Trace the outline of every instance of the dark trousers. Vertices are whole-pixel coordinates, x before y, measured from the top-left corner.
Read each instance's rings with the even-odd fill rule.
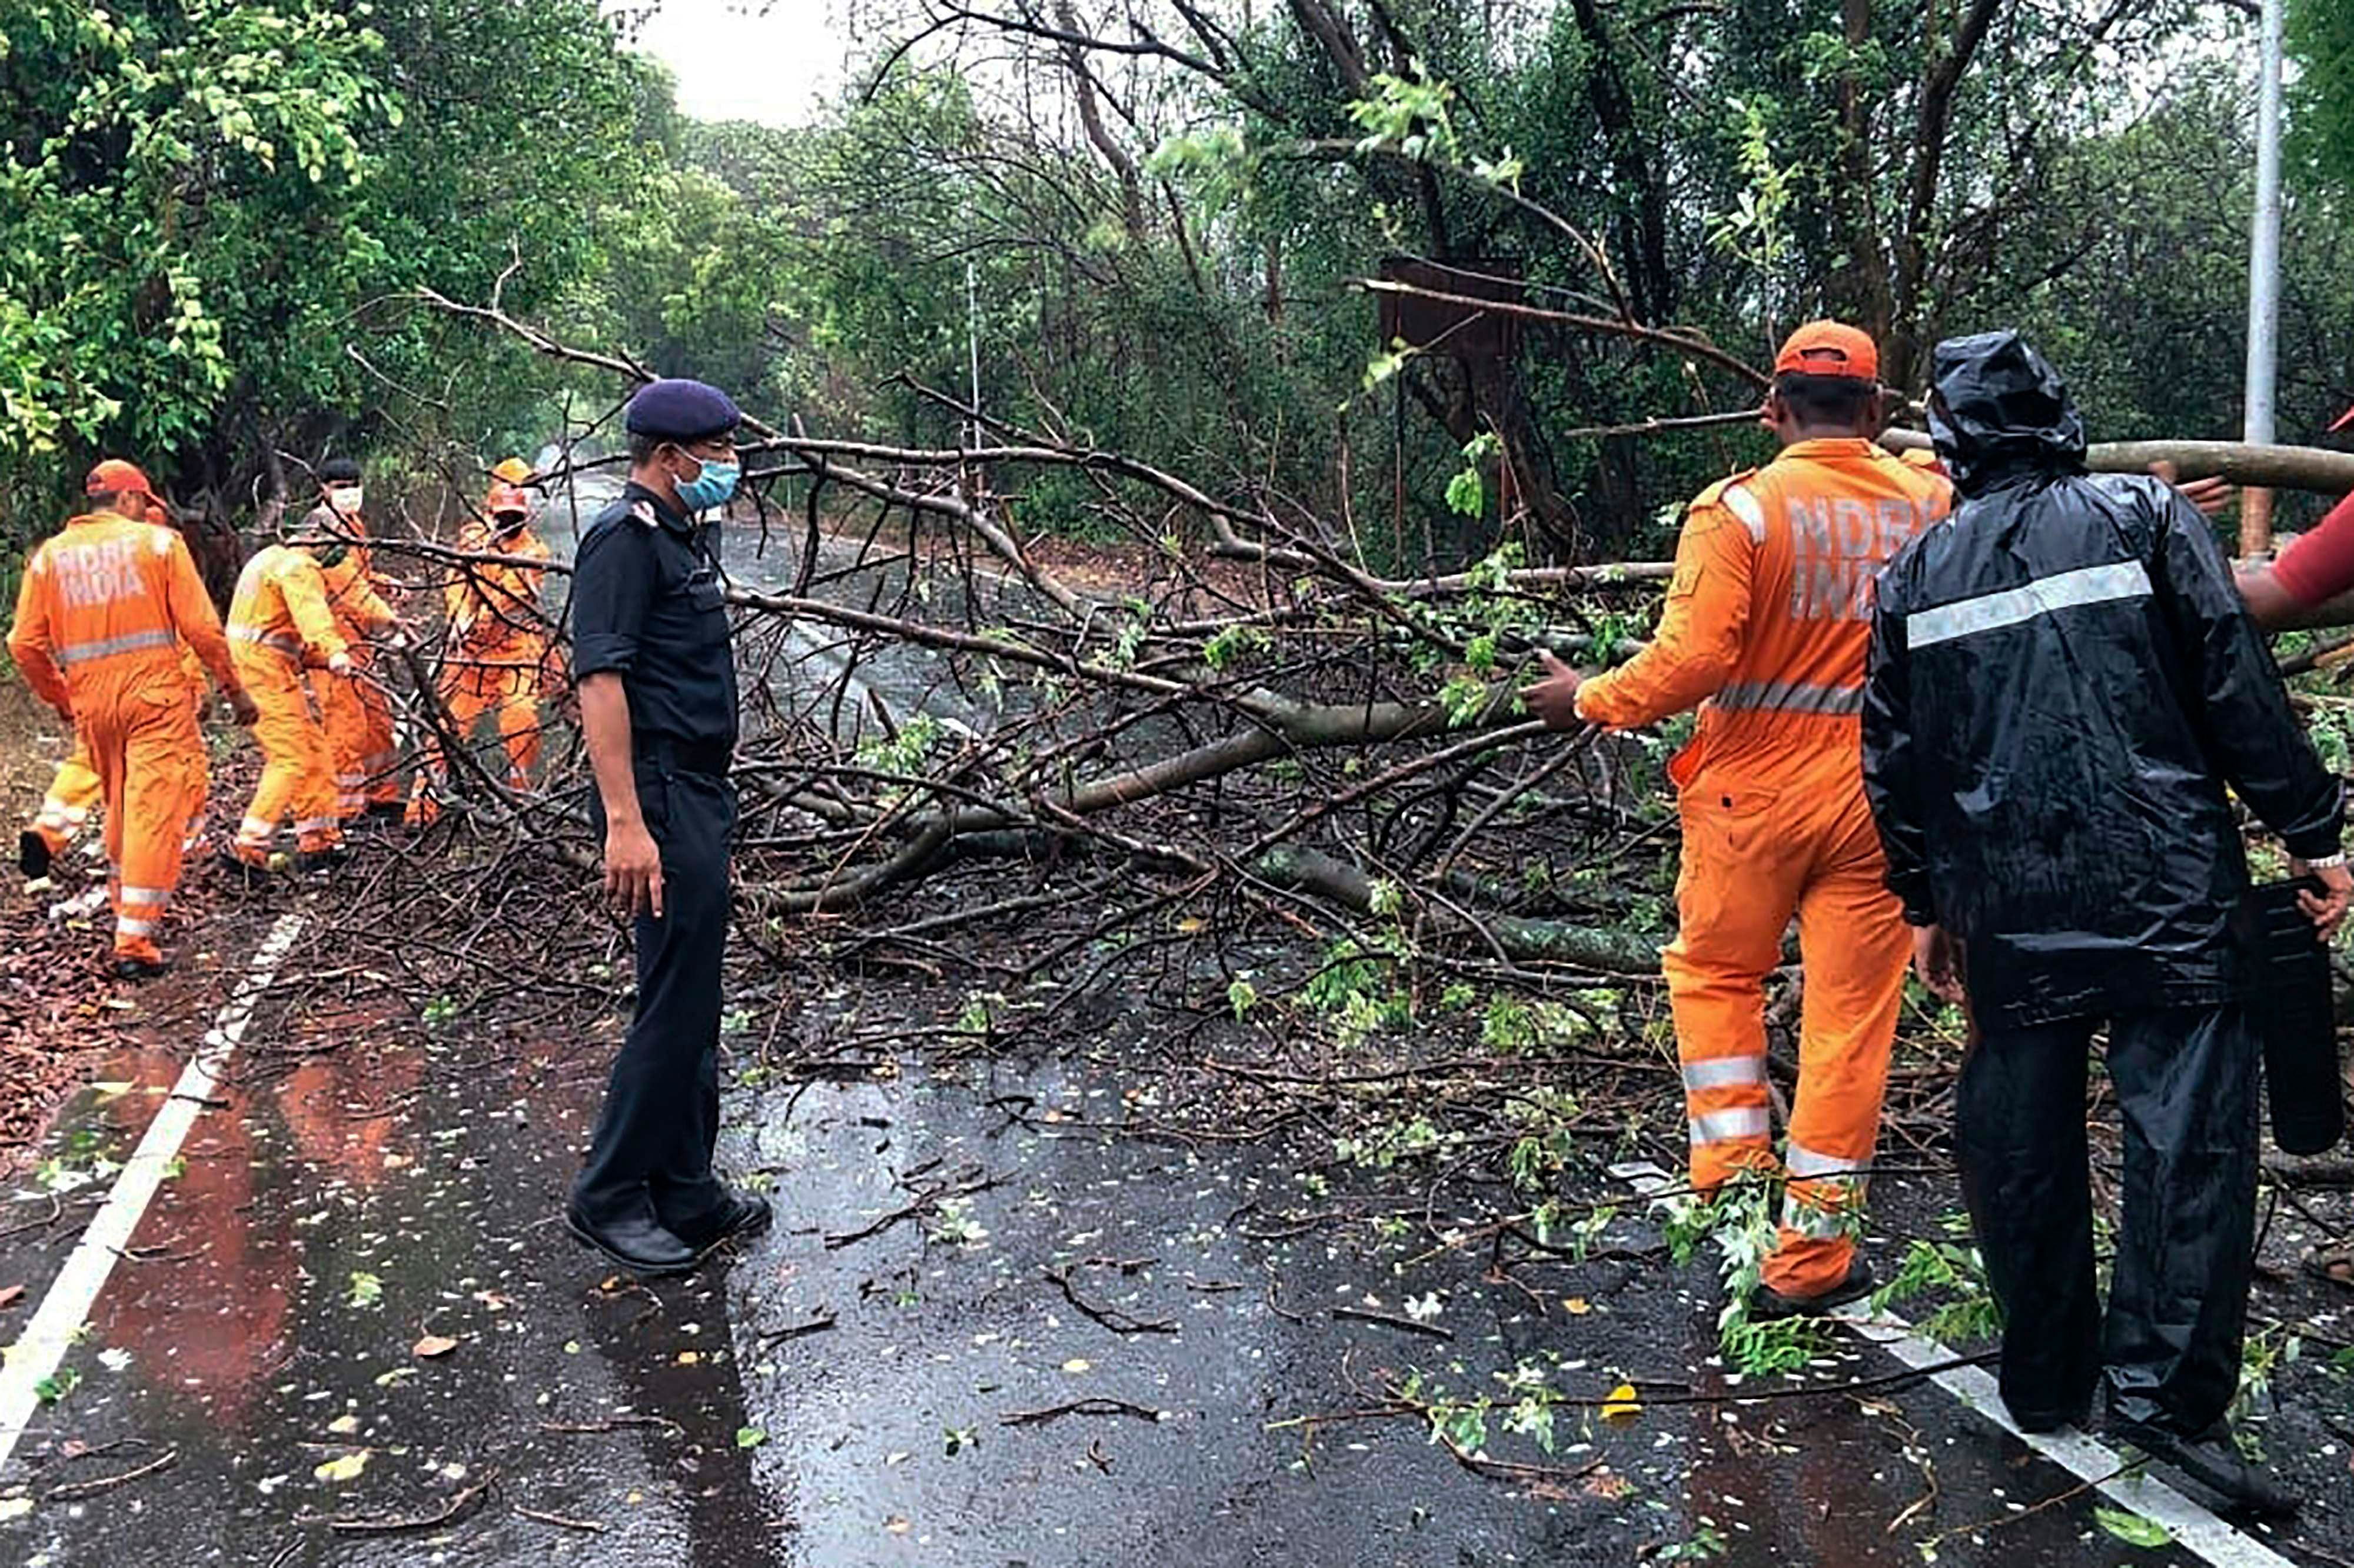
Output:
[[[2194,1436],[2222,1416],[2236,1389],[2251,1270],[2257,1174],[2257,1038],[2237,1002],[2125,1013],[2111,1019],[2107,1065],[2123,1120],[2123,1214],[2105,1319],[2097,1298],[2085,1122],[2086,1061],[2094,1018],[1982,1034],[1966,1054],[1957,1090],[1957,1141],[1963,1189],[2004,1325],[1999,1388],[2014,1420],[2045,1428],[2084,1414],[2105,1369],[2112,1418]]]
[[[663,918],[641,915],[634,925],[638,1001],[633,1021],[613,1065],[607,1095],[572,1201],[592,1223],[608,1224],[652,1206],[653,1217],[665,1225],[691,1224],[725,1201],[725,1190],[711,1172],[719,1118],[717,1055],[723,959],[730,904],[729,842],[736,819],[736,796],[726,777],[680,769],[641,755],[633,770],[642,814],[661,854],[663,896]],[[599,800],[591,818],[601,842],[606,819]]]

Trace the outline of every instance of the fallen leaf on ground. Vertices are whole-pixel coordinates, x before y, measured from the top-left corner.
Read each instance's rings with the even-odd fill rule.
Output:
[[[314,1477],[319,1480],[335,1483],[346,1482],[357,1478],[365,1468],[369,1456],[367,1450],[363,1449],[323,1463],[314,1467]]]
[[[759,1446],[768,1440],[768,1434],[758,1427],[745,1426],[738,1429],[735,1436],[736,1446],[740,1449],[748,1449]]]
[[[1585,1480],[1582,1489],[1588,1495],[1608,1501],[1622,1500],[1637,1490],[1633,1483],[1606,1467],[1596,1470]]]
[[[413,1347],[413,1354],[421,1359],[431,1359],[446,1355],[456,1349],[459,1342],[454,1339],[439,1335],[426,1335],[419,1340]]]
[[[35,1499],[28,1496],[0,1499],[0,1520],[9,1520],[29,1514],[35,1507]]]
[[[1600,1414],[1606,1423],[1615,1425],[1628,1425],[1639,1415],[1641,1407],[1632,1384],[1621,1383],[1610,1392],[1601,1408]]]
[[[1087,1372],[1092,1370],[1092,1361],[1083,1358],[1073,1358],[1064,1362],[1061,1369],[1065,1373],[1078,1374]]]
[[[2134,1545],[2149,1548],[2161,1547],[2171,1543],[2174,1538],[2165,1525],[2133,1511],[2096,1505],[2094,1510],[2096,1522],[2112,1536]]]
[[[1592,1310],[1591,1304],[1586,1298],[1580,1297],[1564,1298],[1562,1304],[1564,1310],[1571,1315],[1577,1316],[1586,1315]]]
[[[326,1430],[332,1434],[342,1435],[355,1433],[359,1427],[359,1419],[355,1414],[347,1413],[328,1424]]]

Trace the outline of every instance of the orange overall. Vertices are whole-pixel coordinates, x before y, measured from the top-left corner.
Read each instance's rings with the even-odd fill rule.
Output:
[[[59,765],[35,819],[34,829],[53,858],[62,853],[87,823],[91,810],[101,803],[102,785],[85,742],[77,729],[75,748]],[[200,743],[189,758],[190,789],[184,848],[187,853],[197,853],[202,840],[204,810],[209,784],[208,759]],[[205,683],[203,666],[192,650],[183,644],[180,656],[189,698],[201,731]]]
[[[201,797],[204,752],[185,662],[184,642],[226,691],[239,683],[221,625],[185,544],[170,528],[101,512],[77,517],[37,550],[27,567],[9,641],[11,652],[37,694],[71,717],[106,810],[105,842],[113,869],[114,949],[120,959],[161,960],[154,936],[180,875],[192,803]]]
[[[1777,1248],[1764,1263],[1764,1283],[1788,1297],[1820,1296],[1846,1278],[1873,1148],[1911,942],[1896,898],[1884,888],[1882,854],[1861,786],[1860,722],[1872,581],[1880,567],[1951,505],[1946,482],[1858,439],[1798,441],[1766,468],[1704,491],[1686,517],[1659,632],[1642,655],[1580,688],[1579,715],[1607,727],[1638,727],[1702,703],[1695,737],[1672,766],[1682,826],[1679,936],[1663,956],[1688,1106],[1692,1184],[1710,1192],[1744,1168],[1787,1177]],[[1784,1159],[1773,1153],[1763,993],[1795,913],[1805,971],[1797,1083]]]
[[[233,853],[249,864],[266,863],[274,834],[291,809],[301,849],[323,850],[342,841],[326,738],[311,708],[302,678],[305,666],[349,651],[329,604],[320,567],[305,550],[277,543],[256,553],[241,572],[231,607],[228,631],[239,673],[261,713],[254,729],[266,762],[259,787],[237,833]]]
[[[353,548],[338,562],[320,568],[328,602],[348,647],[355,669],[345,675],[315,666],[309,673],[329,748],[339,820],[357,818],[370,804],[397,803],[401,796],[395,773],[398,761],[389,698],[371,672],[365,639],[393,625],[394,614],[377,592],[363,549]]]
[[[470,555],[503,555],[512,565],[463,562],[444,592],[450,640],[440,692],[456,736],[468,740],[486,715],[493,716],[508,758],[508,782],[513,789],[525,789],[541,744],[538,705],[549,648],[538,604],[543,568],[551,552],[526,527],[498,536],[478,523],[470,523],[461,533],[457,548]],[[447,771],[439,744],[429,738],[408,815],[412,824],[431,821],[438,810],[430,789]]]

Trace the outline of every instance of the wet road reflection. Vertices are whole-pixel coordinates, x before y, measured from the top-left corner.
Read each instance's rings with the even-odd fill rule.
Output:
[[[1305,1145],[1146,1143],[1088,1129],[1126,1114],[1138,1086],[1108,1069],[964,1065],[884,1080],[732,1088],[725,1150],[737,1169],[772,1176],[781,1223],[728,1267],[648,1288],[609,1277],[553,1224],[597,1084],[593,1050],[380,1042],[364,1020],[341,1020],[341,1050],[260,1057],[205,1118],[69,1362],[78,1377],[0,1487],[0,1550],[27,1563],[496,1564],[546,1562],[701,1568],[832,1568],[844,1564],[1483,1564],[1661,1561],[1864,1568],[1922,1562],[1918,1542],[1939,1535],[1939,1562],[2020,1568],[2103,1561],[2081,1499],[2037,1510],[2069,1482],[1919,1386],[1739,1407],[1659,1400],[1624,1427],[1564,1414],[1549,1454],[1500,1425],[1507,1380],[1527,1367],[1566,1393],[1629,1380],[1689,1395],[1725,1391],[1712,1359],[1713,1283],[1701,1271],[1605,1260],[1524,1266],[1509,1284],[1357,1193],[1310,1194]],[[1515,1468],[1475,1475],[1413,1418],[1377,1414],[1414,1377],[1424,1399],[1501,1399],[1488,1453]],[[94,1160],[134,1139],[172,1063],[133,1063],[59,1137]],[[1334,1314],[1339,1307],[1386,1315],[1436,1301],[1432,1333]],[[0,1266],[33,1275],[45,1255],[34,1234],[0,1239]],[[1889,1372],[1877,1351],[1850,1350],[1819,1370],[1840,1380]],[[81,1498],[72,1488],[162,1464]],[[1355,1204],[1364,1219],[1301,1224]],[[2189,1563],[2169,1549],[2134,1561]]]

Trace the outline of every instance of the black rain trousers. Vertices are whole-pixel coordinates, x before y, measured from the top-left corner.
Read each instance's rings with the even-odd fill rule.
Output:
[[[642,813],[661,853],[664,916],[639,916],[634,927],[638,997],[635,1016],[611,1067],[608,1090],[585,1165],[573,1188],[573,1202],[591,1224],[609,1224],[627,1217],[650,1217],[666,1227],[695,1229],[727,1202],[727,1192],[711,1169],[719,1126],[718,1058],[724,951],[730,911],[730,838],[737,817],[735,789],[725,775],[691,770],[641,753],[633,769]],[[600,843],[607,829],[602,805],[592,789],[592,822]]]
[[[2097,1018],[2078,1018],[1984,1033],[1966,1054],[1957,1089],[1957,1150],[1964,1193],[2004,1324],[1999,1383],[2005,1404],[2020,1425],[2048,1429],[2085,1414],[2105,1369],[2111,1418],[2194,1436],[2223,1415],[2237,1388],[2251,1271],[2258,1156],[2257,1092],[2259,1040],[2237,1001],[2121,1013],[2109,1020],[2108,1069],[2123,1120],[2123,1219],[2105,1317],[2098,1302],[2088,1176],[2085,1097],[2088,1051]]]

